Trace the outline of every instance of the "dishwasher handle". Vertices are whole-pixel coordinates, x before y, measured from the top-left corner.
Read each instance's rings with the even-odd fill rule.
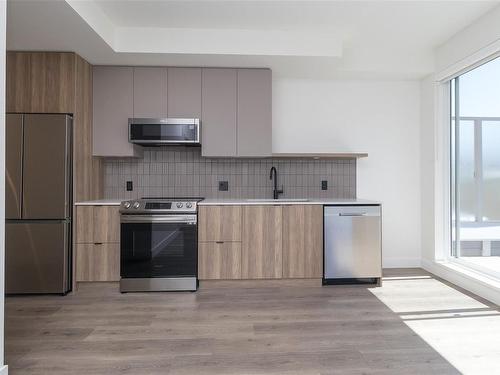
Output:
[[[335,206],[325,206],[324,213],[325,217],[376,217],[381,216],[381,207],[378,205],[369,206],[365,205],[353,205]]]

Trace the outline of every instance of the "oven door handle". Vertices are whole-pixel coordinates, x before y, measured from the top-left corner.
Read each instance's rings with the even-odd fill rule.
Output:
[[[166,216],[152,215],[121,215],[121,223],[168,223],[197,224],[197,215],[170,215]]]

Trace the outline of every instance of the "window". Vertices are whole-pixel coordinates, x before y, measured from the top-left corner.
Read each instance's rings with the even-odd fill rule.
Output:
[[[451,128],[451,214],[451,253],[453,257],[465,262],[470,266],[495,275],[500,276],[500,58],[491,61],[452,80],[451,85]]]

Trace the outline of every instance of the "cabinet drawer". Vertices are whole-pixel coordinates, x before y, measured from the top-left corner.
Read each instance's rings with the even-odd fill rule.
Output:
[[[94,215],[93,206],[76,206],[75,221],[76,222],[75,229],[75,243],[93,243],[94,221]]]
[[[115,243],[110,243],[106,244],[76,244],[76,281],[119,281],[120,277],[120,253],[119,244]]]
[[[120,241],[120,225],[119,206],[93,206],[93,242],[105,243],[118,242]]]
[[[241,206],[204,206],[199,207],[198,218],[199,241],[204,242],[227,241],[231,241],[236,242],[241,241],[241,221],[242,211]]]
[[[119,206],[76,206],[76,224],[75,243],[116,243],[120,242],[120,227]]]
[[[222,279],[241,279],[241,242],[199,242],[198,265],[198,275],[199,279],[211,280]]]

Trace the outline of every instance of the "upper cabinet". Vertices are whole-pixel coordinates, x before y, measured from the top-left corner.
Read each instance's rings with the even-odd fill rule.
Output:
[[[272,155],[272,81],[271,70],[267,69],[238,69],[237,113],[238,133],[237,144],[238,156],[245,157],[263,157]]]
[[[128,118],[199,118],[201,122],[201,139],[202,157],[268,157],[272,155],[272,77],[270,69],[198,68],[126,67],[95,66],[93,75],[94,141],[93,145],[94,155],[114,157],[138,156],[142,155],[142,147],[131,144],[128,140]],[[18,65],[21,73],[24,68],[25,62],[19,60]],[[19,79],[24,78],[20,72]]]
[[[6,103],[6,112],[33,113],[73,113],[75,109],[75,95],[76,57],[75,53],[39,52],[8,52],[6,62],[7,66]]]
[[[160,118],[167,117],[167,69],[159,67],[133,67],[133,118]]]
[[[203,68],[202,77],[202,156],[209,157],[267,157],[272,155],[272,77],[270,69],[221,69]]]
[[[167,98],[167,109],[168,117],[173,118],[201,118],[202,110],[202,68],[168,68],[167,73],[168,77],[167,88],[168,97]]]
[[[134,101],[133,94],[134,72],[132,67],[95,66],[93,70],[93,128],[94,132],[93,143],[93,153],[97,156],[107,156],[124,157],[129,156],[136,157],[141,155],[142,151],[140,147],[128,142],[128,119],[133,117]]]
[[[237,69],[227,69],[205,68],[202,73],[202,156],[221,157],[232,157],[237,156]]]

